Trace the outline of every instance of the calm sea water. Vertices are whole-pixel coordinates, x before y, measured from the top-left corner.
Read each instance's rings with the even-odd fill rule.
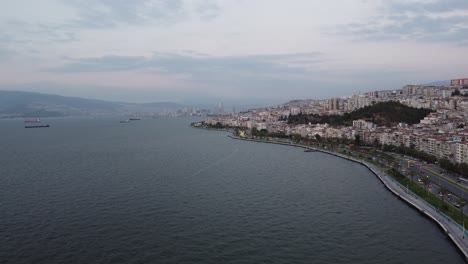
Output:
[[[299,149],[284,146],[238,141],[227,138],[226,133],[193,129],[188,126],[192,119],[151,119],[122,124],[116,119],[47,119],[52,126],[46,129],[25,129],[21,120],[0,120],[0,263],[367,263],[465,263],[451,243],[435,225],[389,193],[368,170],[356,164],[320,153],[305,153]]]

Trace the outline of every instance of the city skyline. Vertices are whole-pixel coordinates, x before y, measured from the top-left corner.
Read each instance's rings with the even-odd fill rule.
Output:
[[[468,0],[51,0],[14,0],[0,3],[0,151],[2,176],[0,209],[2,213],[0,263],[201,263],[205,264],[232,263],[466,263],[468,259],[468,44]]]
[[[325,3],[317,1],[238,1],[234,2],[201,0],[185,1],[61,1],[35,2],[17,1],[4,4],[1,10],[2,32],[0,39],[1,76],[0,89],[38,92],[119,101],[139,102],[166,101],[206,103],[219,100],[240,102],[249,100],[267,103],[281,103],[292,99],[313,98],[321,99],[349,95],[354,93],[399,88],[407,84],[419,84],[466,77],[468,42],[466,37],[468,4],[462,0],[440,1],[331,1]]]

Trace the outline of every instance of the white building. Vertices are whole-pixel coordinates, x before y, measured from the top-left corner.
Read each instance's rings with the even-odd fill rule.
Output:
[[[354,120],[353,123],[353,127],[360,129],[372,129],[376,127],[376,125],[371,122],[368,122],[364,120],[360,119],[358,120]]]

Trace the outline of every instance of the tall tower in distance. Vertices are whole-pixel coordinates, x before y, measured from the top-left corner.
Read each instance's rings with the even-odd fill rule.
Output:
[[[223,102],[220,100],[218,103],[218,114],[224,114],[224,109]]]

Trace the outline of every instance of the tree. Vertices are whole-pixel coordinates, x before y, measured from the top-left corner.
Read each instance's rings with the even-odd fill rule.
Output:
[[[448,189],[442,186],[439,189],[440,195],[441,193],[442,207],[444,203],[445,194],[446,196],[449,192]]]
[[[266,129],[262,129],[259,131],[259,135],[262,137],[264,137],[268,135],[268,130]]]
[[[463,210],[463,209],[467,203],[467,200],[465,198],[461,197],[458,198],[458,203],[460,207],[460,214],[463,222],[463,215],[464,217]]]
[[[360,135],[355,135],[355,141],[356,145],[359,145],[361,141],[360,139]]]
[[[257,128],[255,127],[254,126],[251,130],[252,137],[253,136],[257,136],[259,132]]]
[[[450,171],[454,171],[455,169],[455,164],[454,164],[449,160],[445,158],[443,158],[439,160],[439,163],[440,167],[446,169]]]
[[[463,163],[459,164],[459,170],[462,175],[463,176],[468,175],[468,164],[466,163]]]
[[[461,95],[460,90],[457,89],[453,92],[452,92],[451,96],[460,96]]]
[[[322,137],[318,134],[315,134],[315,138],[317,141],[321,141]]]
[[[406,147],[403,145],[398,146],[388,145],[384,144],[383,149],[383,151],[391,152],[395,152],[415,157],[430,163],[433,163],[437,161],[437,158],[434,156],[425,152],[419,151],[415,149],[409,148],[411,147]]]
[[[410,170],[411,182],[414,183],[414,179],[413,181],[415,174],[416,173],[412,170]]]
[[[427,177],[428,176],[424,177],[420,180],[423,182],[425,190],[425,194],[427,195],[427,188],[430,182],[429,178]]]
[[[401,122],[409,124],[413,124],[420,123],[418,122],[434,110],[429,109],[419,108],[413,108],[394,101],[387,102],[381,102],[368,106],[340,115],[330,115],[308,114],[301,113],[288,117],[288,124],[306,124],[310,123],[315,124],[322,123],[326,123],[332,126],[352,126],[353,120],[364,119],[369,121],[372,120],[379,126],[388,126],[397,124]]]
[[[381,147],[381,145],[378,139],[376,137],[373,142],[373,146],[379,148]]]
[[[384,143],[383,148],[382,150],[386,152],[393,152],[394,150],[393,148],[394,146],[386,144],[385,145]]]

